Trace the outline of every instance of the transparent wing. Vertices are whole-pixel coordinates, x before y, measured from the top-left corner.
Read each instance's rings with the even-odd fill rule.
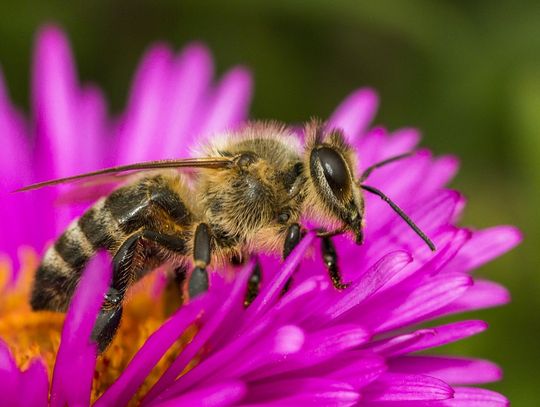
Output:
[[[54,185],[70,183],[83,180],[87,181],[91,184],[95,185],[122,181],[126,175],[131,175],[137,172],[154,170],[159,169],[201,168],[217,169],[229,167],[233,162],[233,158],[223,157],[210,157],[206,158],[194,158],[180,159],[162,160],[138,163],[108,168],[96,171],[58,179],[50,180],[29,185],[19,189],[13,192],[20,192],[32,190]],[[123,174],[128,172],[130,174]]]

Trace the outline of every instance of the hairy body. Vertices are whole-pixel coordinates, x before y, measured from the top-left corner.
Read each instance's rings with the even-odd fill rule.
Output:
[[[148,272],[163,264],[169,265],[181,280],[186,278],[186,269],[190,266],[188,289],[190,298],[208,289],[207,266],[224,264],[244,259],[252,253],[263,252],[281,253],[284,259],[300,241],[302,233],[301,221],[307,216],[316,220],[320,228],[322,254],[334,286],[339,289],[345,288],[337,267],[337,256],[327,231],[337,227],[334,233],[352,232],[358,244],[363,241],[364,205],[361,187],[375,193],[388,200],[380,191],[360,185],[355,176],[356,155],[338,130],[326,131],[322,125],[312,122],[305,127],[306,140],[303,146],[292,131],[277,123],[254,123],[238,132],[217,137],[198,152],[202,159],[178,160],[175,166],[199,166],[194,174],[183,174],[173,170],[147,172],[98,201],[82,216],[73,222],[46,253],[36,275],[31,301],[33,309],[65,311],[86,264],[99,250],[107,250],[113,258],[113,279],[94,329],[93,336],[102,350],[111,342],[121,318],[123,298],[128,287]],[[31,188],[117,171],[119,167],[88,174],[37,184]],[[247,299],[254,299],[260,278],[260,271],[256,271],[250,281]],[[155,168],[156,163],[142,163],[119,168],[123,171],[134,167]],[[420,235],[425,241],[431,243],[397,207],[393,207]]]

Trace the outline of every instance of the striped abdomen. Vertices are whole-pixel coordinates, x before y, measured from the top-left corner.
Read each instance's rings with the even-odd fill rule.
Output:
[[[101,199],[80,218],[74,221],[56,242],[47,251],[37,271],[32,294],[31,303],[34,310],[46,310],[65,311],[78,282],[82,271],[90,259],[101,249],[107,250],[113,257],[122,244],[132,235],[142,230],[149,230],[161,233],[176,233],[180,230],[185,230],[192,221],[192,215],[179,196],[179,179],[159,175],[142,180],[137,183],[118,189],[105,199]]]
[[[99,248],[110,249],[114,243],[112,237],[103,226],[103,217],[106,212],[103,208],[104,204],[103,199],[80,218],[75,220],[46,252],[36,273],[31,300],[33,310],[42,310],[65,311],[78,282],[82,271],[88,262],[96,253]]]

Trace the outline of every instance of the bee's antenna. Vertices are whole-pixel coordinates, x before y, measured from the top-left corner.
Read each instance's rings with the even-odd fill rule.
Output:
[[[361,183],[365,181],[375,169],[382,167],[386,165],[402,159],[405,158],[409,157],[415,154],[415,153],[416,152],[412,151],[407,153],[391,157],[387,159],[374,164],[364,170],[364,171],[361,175],[359,181]]]
[[[434,244],[420,228],[404,213],[402,209],[389,198],[385,194],[379,190],[373,187],[365,185],[360,184],[359,186],[363,189],[380,197],[384,201],[404,220],[423,241],[428,245],[431,251],[435,251],[436,247]],[[395,156],[394,159],[398,159]]]

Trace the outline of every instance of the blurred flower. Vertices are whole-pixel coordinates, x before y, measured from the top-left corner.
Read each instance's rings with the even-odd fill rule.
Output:
[[[51,405],[86,405],[93,399],[98,406],[122,405],[143,398],[142,405],[357,405],[488,406],[507,405],[507,400],[498,393],[470,386],[499,380],[502,371],[486,360],[415,354],[483,332],[487,326],[483,321],[470,320],[441,325],[425,324],[442,316],[504,304],[510,299],[506,290],[496,283],[473,278],[470,271],[514,247],[521,239],[518,231],[506,225],[476,232],[454,226],[465,204],[458,193],[444,188],[458,167],[453,157],[433,158],[427,150],[374,172],[369,182],[392,197],[436,243],[438,250],[434,254],[378,197],[366,196],[365,244],[359,247],[342,236],[335,239],[341,268],[350,288],[338,293],[331,285],[319,255],[306,256],[318,241],[309,233],[283,264],[271,257],[258,257],[264,274],[262,292],[246,310],[242,304],[253,261],[238,272],[232,282],[213,272],[211,291],[180,309],[156,330],[165,317],[165,293],[153,294],[144,289],[133,295],[120,330],[109,350],[96,361],[95,348],[87,339],[111,274],[99,257],[88,267],[69,308],[60,338],[61,315],[31,312],[25,302],[29,281],[36,259],[32,251],[22,251],[23,270],[15,281],[6,281],[12,266],[6,262],[0,263],[0,275],[6,280],[0,288],[0,334],[7,344],[0,344],[0,400],[7,405],[47,405],[50,372],[54,371],[50,396]],[[10,149],[0,163],[4,191],[32,181],[68,175],[112,164],[184,155],[196,137],[233,127],[244,121],[250,92],[249,74],[240,67],[227,73],[215,90],[210,84],[211,72],[208,52],[200,45],[190,46],[177,58],[164,46],[153,47],[141,64],[126,113],[111,126],[107,121],[102,95],[94,88],[78,86],[66,40],[58,30],[48,27],[39,36],[34,77],[35,136],[26,138],[26,126],[8,102],[4,88],[0,83],[0,130]],[[390,134],[381,128],[369,128],[377,107],[377,97],[370,89],[356,91],[339,106],[328,122],[330,127],[341,127],[361,158],[360,170],[380,160],[414,149],[420,136],[414,129],[403,129]],[[1,248],[11,259],[24,243],[38,250],[70,219],[55,219],[49,212],[58,192],[46,190],[33,194],[11,196],[3,204]],[[296,269],[293,286],[285,296],[279,296],[285,283]]]

